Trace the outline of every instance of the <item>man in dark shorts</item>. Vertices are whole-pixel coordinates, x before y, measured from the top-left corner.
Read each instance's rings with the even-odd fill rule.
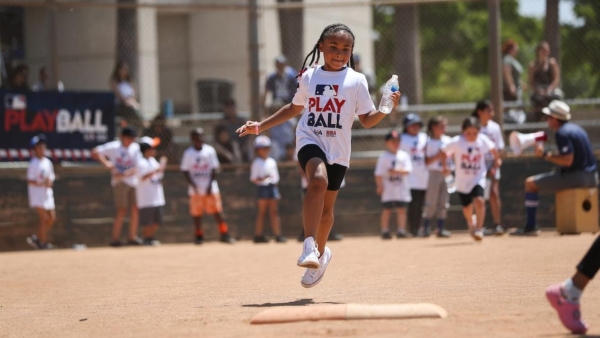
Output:
[[[510,234],[520,236],[535,236],[539,233],[536,223],[536,214],[538,203],[538,192],[556,192],[561,190],[577,188],[595,188],[598,184],[598,177],[596,161],[592,149],[591,143],[585,130],[578,125],[568,121],[571,119],[570,108],[566,103],[554,99],[548,106],[541,111],[546,115],[549,129],[556,131],[556,141],[558,152],[545,151],[543,145],[537,145],[535,155],[559,166],[557,171],[550,172],[528,177],[525,182],[525,204],[527,212],[526,226]]]

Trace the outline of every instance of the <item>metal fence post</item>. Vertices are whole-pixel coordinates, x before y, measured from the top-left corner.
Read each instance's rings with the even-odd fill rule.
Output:
[[[258,7],[257,0],[249,0],[249,29],[248,33],[249,43],[249,56],[250,70],[249,74],[250,78],[250,96],[251,120],[259,120],[260,109],[259,102],[260,90],[259,67],[259,52],[258,29]]]
[[[502,64],[500,48],[500,0],[487,0],[488,8],[488,24],[489,46],[490,79],[491,81],[491,100],[494,105],[496,113],[494,119],[503,129],[503,113],[502,76]]]

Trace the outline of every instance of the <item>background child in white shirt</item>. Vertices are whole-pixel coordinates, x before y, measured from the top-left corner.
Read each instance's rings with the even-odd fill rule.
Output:
[[[408,179],[411,191],[411,201],[408,207],[407,214],[409,230],[413,235],[417,235],[421,226],[423,209],[428,182],[428,176],[429,172],[425,160],[425,150],[428,138],[426,133],[421,132],[423,125],[421,118],[416,114],[410,113],[404,117],[403,122],[404,129],[401,138],[401,149],[409,154],[413,168],[413,171],[409,174]]]
[[[269,137],[262,135],[256,138],[254,144],[256,156],[251,166],[251,171],[250,180],[257,185],[258,210],[255,227],[254,243],[267,243],[268,239],[264,235],[263,226],[265,213],[269,210],[271,226],[276,242],[281,243],[286,242],[286,238],[281,235],[280,218],[278,212],[278,204],[281,197],[277,185],[280,179],[276,161],[269,155],[271,147],[271,141]]]
[[[450,237],[451,233],[444,229],[444,225],[449,205],[449,195],[446,177],[451,174],[453,161],[446,158],[445,154],[441,149],[452,139],[445,134],[447,124],[447,119],[443,117],[439,116],[430,118],[428,125],[428,131],[429,137],[426,148],[426,164],[428,165],[429,173],[428,185],[423,213],[424,218],[422,236],[427,238],[430,234],[430,224],[433,219],[437,219],[437,237],[444,238]]]
[[[108,142],[93,149],[91,154],[99,161],[111,172],[111,184],[113,191],[115,206],[117,210],[113,225],[111,246],[118,247],[122,245],[120,239],[124,218],[129,208],[130,212],[129,245],[141,245],[142,243],[137,234],[138,230],[138,226],[139,214],[137,206],[135,188],[137,184],[137,177],[135,174],[137,160],[141,157],[138,144],[134,142],[137,135],[135,129],[128,127],[124,127],[121,132],[120,140]]]
[[[213,215],[217,224],[220,235],[220,241],[226,243],[234,243],[235,239],[230,236],[227,225],[222,214],[223,213],[222,202],[218,185],[216,179],[216,172],[220,165],[217,157],[216,150],[211,146],[204,143],[204,132],[202,128],[196,128],[190,132],[190,138],[192,145],[184,153],[182,159],[180,168],[188,184],[188,189],[190,213],[193,219],[195,230],[195,244],[201,245],[204,240],[204,236],[202,228],[202,216],[204,211],[209,214]]]
[[[485,235],[503,235],[505,231],[501,224],[501,204],[499,188],[499,182],[501,177],[500,168],[493,168],[494,158],[489,152],[486,156],[486,165],[488,169],[487,177],[489,182],[486,188],[486,197],[489,192],[489,202],[494,224],[494,228],[486,231]],[[481,125],[481,133],[487,136],[491,141],[495,143],[496,149],[501,155],[505,145],[501,128],[496,122],[492,120],[494,113],[494,108],[492,103],[486,100],[478,102],[472,116],[477,117]]]
[[[142,156],[138,161],[136,173],[139,181],[136,187],[136,199],[139,210],[140,220],[140,226],[142,227],[143,241],[143,245],[155,246],[160,245],[159,241],[153,238],[158,227],[162,225],[163,220],[165,200],[162,182],[164,172],[167,162],[167,157],[161,156],[160,163],[155,159],[156,153],[156,148],[160,143],[160,139],[156,138],[151,138],[146,136],[141,138],[139,143]]]
[[[367,128],[373,127],[387,115],[376,110],[370,96],[365,76],[353,70],[354,65],[353,54],[355,38],[350,28],[342,24],[334,24],[326,27],[306,59],[302,68],[298,88],[292,102],[261,122],[249,121],[237,130],[240,136],[259,133],[282,123],[304,112],[297,126],[296,135],[299,162],[307,175],[308,186],[303,205],[303,216],[305,239],[302,253],[296,265],[307,268],[301,280],[301,286],[308,288],[315,286],[320,282],[331,259],[331,251],[326,245],[328,236],[334,223],[333,209],[341,183],[349,164],[351,148],[351,127],[357,114],[362,125]],[[310,67],[318,62],[323,52],[324,65],[311,68],[303,68],[308,63]],[[394,109],[398,102],[400,93],[396,92],[391,95]]]
[[[482,228],[485,217],[485,210],[484,191],[486,183],[486,176],[487,168],[485,162],[485,154],[491,152],[494,157],[494,168],[501,166],[501,160],[493,142],[483,134],[479,133],[480,128],[478,119],[471,116],[464,120],[462,124],[462,134],[453,138],[443,149],[446,154],[453,157],[456,168],[455,170],[456,176],[455,180],[456,184],[456,189],[459,195],[463,209],[463,213],[472,235],[475,240],[481,240],[484,236]],[[473,208],[477,219],[473,220]]]
[[[381,221],[381,233],[382,239],[392,239],[389,227],[389,220],[392,209],[395,208],[397,217],[397,238],[407,238],[409,235],[406,230],[406,207],[411,200],[410,189],[407,179],[407,175],[412,171],[411,161],[409,155],[404,151],[400,149],[400,135],[395,129],[386,135],[385,140],[386,150],[378,159],[375,170],[376,191],[381,197],[382,206]]]
[[[53,166],[50,160],[45,157],[46,145],[46,139],[45,135],[41,134],[32,138],[31,145],[35,156],[31,160],[27,171],[28,193],[30,207],[36,210],[39,218],[39,222],[38,233],[27,237],[27,242],[36,249],[52,249],[54,246],[48,242],[48,233],[53,226],[56,220],[55,205],[53,191],[52,187],[55,179],[55,175]]]

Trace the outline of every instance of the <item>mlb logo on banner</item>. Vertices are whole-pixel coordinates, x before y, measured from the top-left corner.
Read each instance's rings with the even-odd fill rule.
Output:
[[[323,85],[317,84],[319,85],[316,85],[315,95],[332,97],[333,96],[337,96],[339,85]]]
[[[4,98],[4,105],[5,109],[20,110],[26,109],[27,107],[27,102],[26,97],[25,95],[11,94],[6,94]]]

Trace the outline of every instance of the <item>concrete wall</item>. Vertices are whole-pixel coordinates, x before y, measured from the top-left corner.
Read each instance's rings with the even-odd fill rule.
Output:
[[[57,14],[57,42],[59,75],[67,90],[109,90],[109,77],[114,66],[116,23],[116,13],[115,9],[78,8],[72,11],[67,9],[59,10]],[[44,9],[29,7],[25,7],[25,38],[26,58],[32,70],[30,80],[33,84],[37,79],[37,69],[41,66],[45,66],[51,71],[51,61],[50,54],[47,16]]]
[[[167,99],[171,99],[177,108],[181,107],[189,109],[192,97],[189,88],[191,82],[189,71],[190,48],[189,41],[189,26],[188,14],[178,13],[166,14],[161,14],[157,17],[159,60],[160,88],[160,98],[161,102]]]
[[[67,247],[76,242],[94,246],[107,245],[110,239],[110,232],[114,210],[108,172],[98,166],[89,168],[56,168],[58,179],[55,184],[55,193],[58,221],[51,234],[53,241],[61,247]],[[347,174],[347,186],[341,190],[336,205],[335,230],[346,235],[378,235],[379,229],[380,202],[375,190],[373,175],[374,161],[352,165]],[[2,169],[0,175],[0,251],[28,249],[24,238],[36,231],[37,217],[28,207],[25,173],[25,169]],[[218,179],[223,199],[224,211],[234,236],[248,239],[252,237],[256,207],[255,188],[249,181],[247,168],[243,170],[225,170],[219,174]],[[551,166],[540,160],[508,160],[503,165],[501,187],[503,206],[503,225],[507,227],[520,227],[525,223],[523,183],[526,176],[551,170]],[[193,238],[193,230],[189,216],[185,182],[180,172],[174,168],[167,173],[163,183],[167,200],[165,224],[157,233],[157,238],[164,242],[190,242]],[[281,223],[284,235],[295,238],[302,227],[300,184],[295,165],[280,165],[281,182],[280,189],[283,197],[280,206]],[[554,227],[554,196],[542,193],[538,213],[538,223],[542,228]],[[451,200],[452,207],[447,220],[447,227],[451,230],[466,230],[466,224],[463,218],[457,195],[453,194]],[[216,227],[211,217],[205,217],[204,228],[208,238],[217,238]],[[487,225],[491,226],[488,213]]]
[[[190,66],[190,84],[189,89],[191,94],[193,107],[197,108],[198,101],[195,82],[200,79],[217,79],[235,82],[234,96],[238,102],[239,110],[247,110],[250,104],[249,73],[249,48],[247,28],[248,24],[248,16],[246,10],[212,10],[193,12],[189,14],[189,22]]]

